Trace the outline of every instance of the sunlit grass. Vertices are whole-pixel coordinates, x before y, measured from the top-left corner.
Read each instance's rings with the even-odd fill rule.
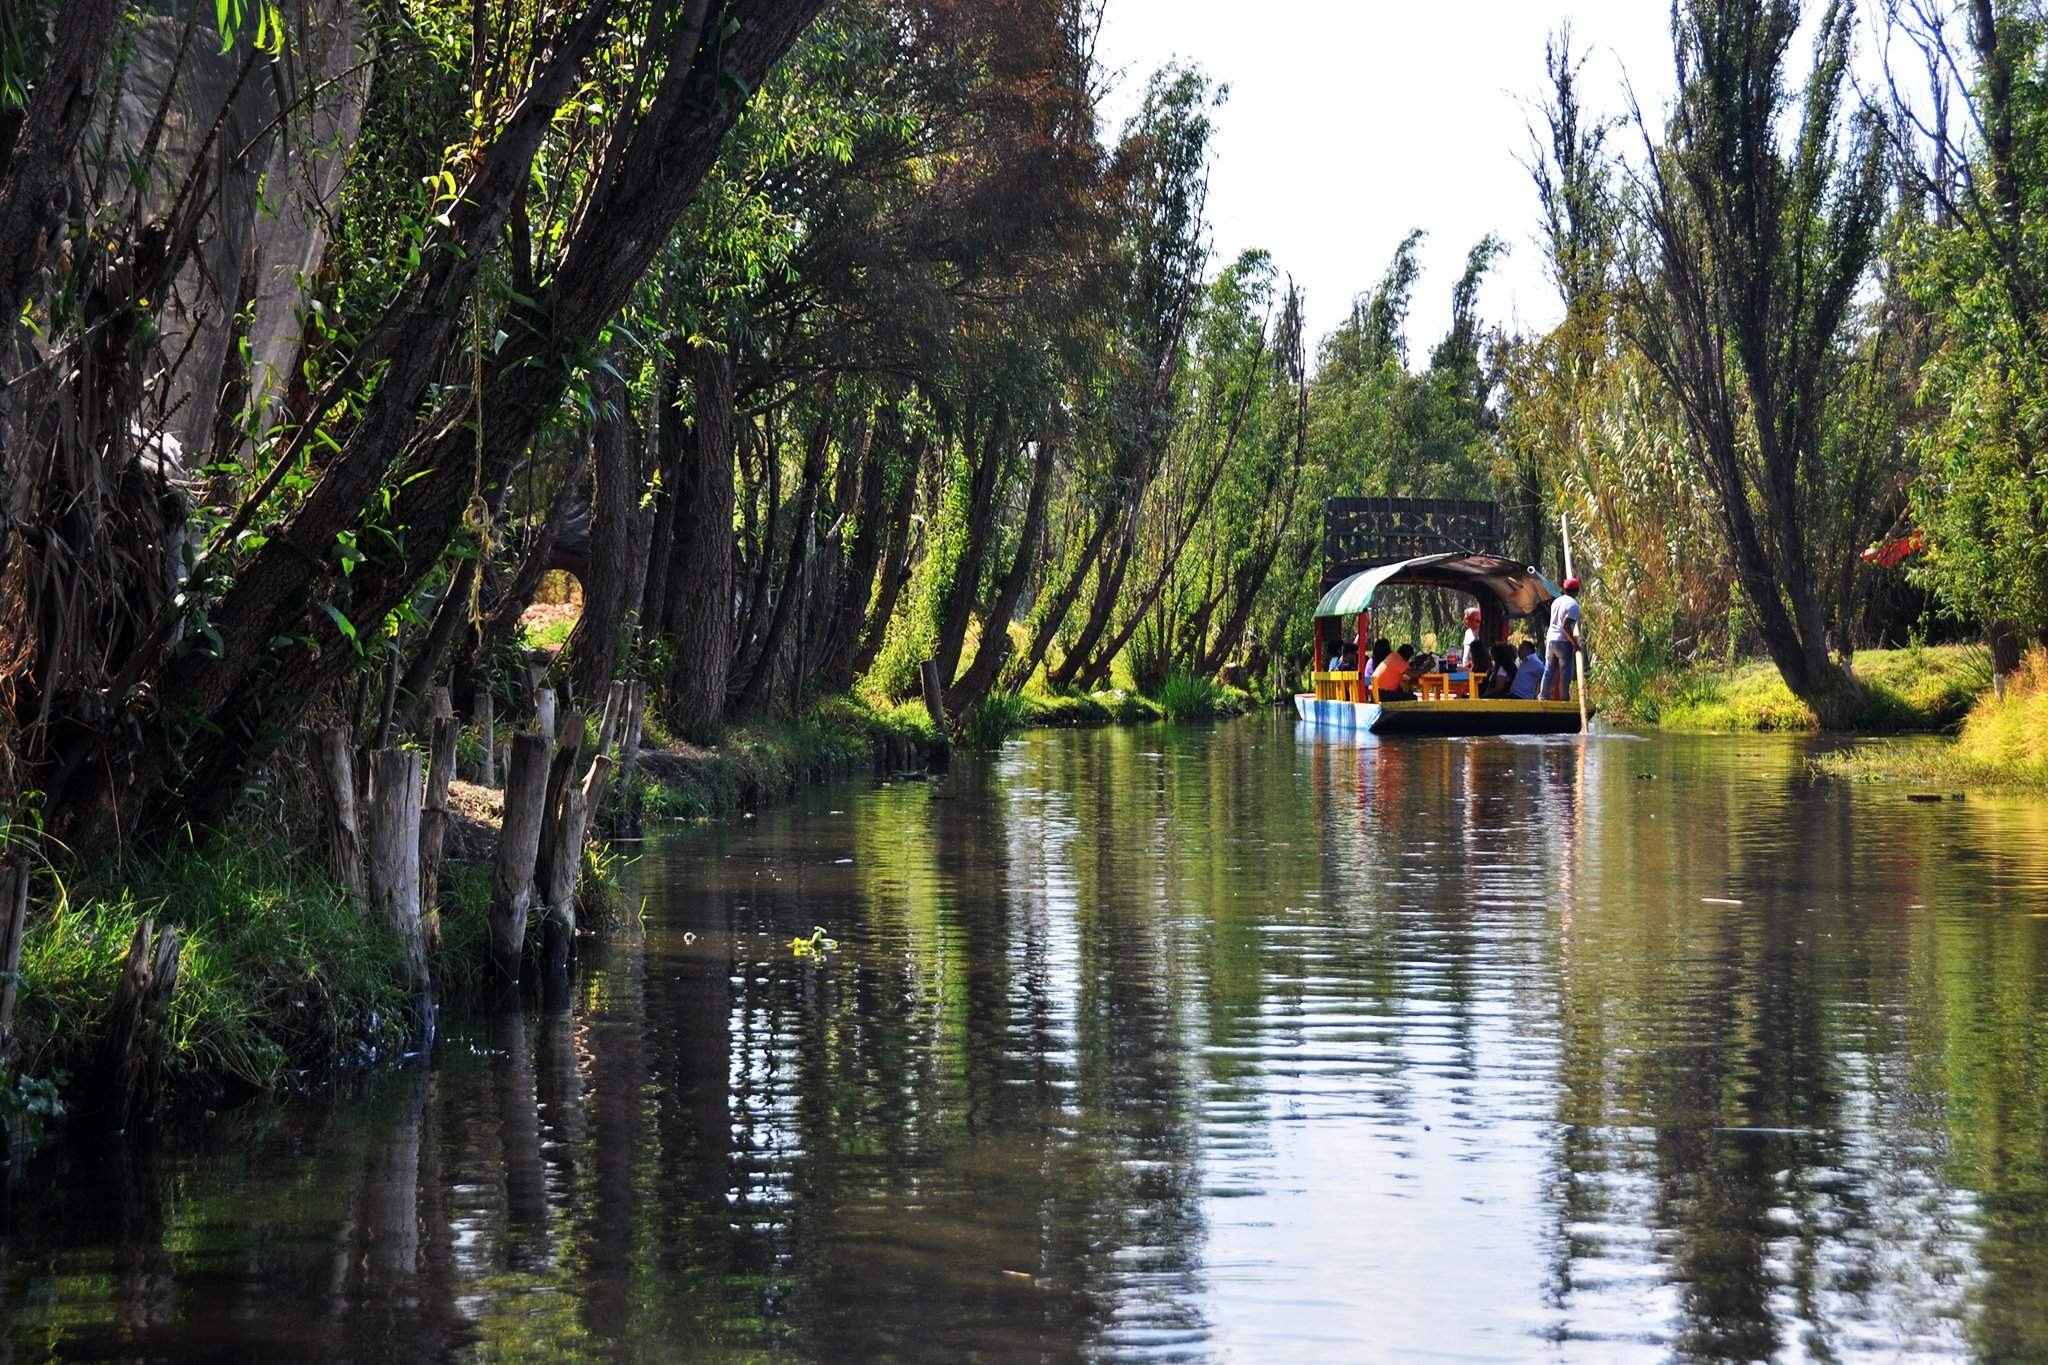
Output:
[[[1832,775],[1863,781],[1908,783],[1925,786],[1958,786],[2048,791],[2048,651],[2035,650],[2009,679],[2003,700],[1985,691],[1970,709],[1954,742],[1862,745],[1822,757],[1816,766]]]
[[[1593,697],[1613,719],[1696,732],[1814,732],[1820,728],[1813,711],[1790,691],[1771,662],[1754,660],[1730,666],[1705,665],[1659,673],[1640,664],[1608,670],[1597,659],[1590,670]],[[1955,729],[1990,684],[1988,653],[1980,646],[1948,645],[1859,651],[1853,669],[1865,692],[1863,709],[1855,719],[1855,728],[1876,734]]]

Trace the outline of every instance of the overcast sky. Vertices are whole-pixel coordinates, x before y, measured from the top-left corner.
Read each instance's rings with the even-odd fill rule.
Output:
[[[1510,246],[1481,296],[1486,323],[1540,330],[1562,313],[1542,266],[1534,189],[1518,159],[1530,146],[1526,127],[1542,94],[1544,37],[1569,17],[1576,47],[1590,51],[1583,99],[1593,112],[1625,111],[1624,73],[1647,112],[1663,107],[1673,83],[1667,0],[1262,0],[1109,0],[1097,56],[1120,80],[1108,104],[1112,131],[1132,112],[1149,72],[1171,58],[1193,61],[1231,91],[1218,113],[1209,205],[1218,265],[1247,247],[1263,247],[1306,291],[1312,338],[1344,318],[1353,296],[1372,287],[1408,230],[1423,228],[1422,271],[1410,319],[1411,362],[1420,364],[1448,322],[1450,292],[1470,247],[1491,230]],[[1801,43],[1793,57],[1802,69],[1807,48]]]

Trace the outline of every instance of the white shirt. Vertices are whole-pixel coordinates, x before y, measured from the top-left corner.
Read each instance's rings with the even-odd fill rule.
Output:
[[[1548,633],[1549,640],[1562,641],[1566,639],[1565,624],[1568,620],[1575,630],[1581,618],[1580,606],[1575,597],[1565,593],[1554,599],[1551,609]]]

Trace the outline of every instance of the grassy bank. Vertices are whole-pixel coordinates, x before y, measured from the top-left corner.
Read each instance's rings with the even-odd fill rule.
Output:
[[[1592,696],[1610,721],[1694,732],[1812,732],[1820,729],[1814,713],[1788,689],[1769,661],[1748,661],[1731,666],[1703,665],[1676,671],[1619,661],[1595,661],[1591,668]],[[1955,730],[1990,685],[1988,653],[1979,646],[1928,646],[1858,652],[1854,672],[1865,688],[1865,704],[1853,728],[1868,733],[1937,732]]]
[[[1120,687],[1090,693],[1076,692],[1056,693],[1035,682],[1021,694],[1023,705],[1022,724],[1027,727],[1071,728],[1172,720],[1199,720],[1244,714],[1257,704],[1246,691],[1208,680],[1179,676],[1169,679],[1154,697]]]
[[[1970,787],[2048,792],[2048,651],[2036,651],[2029,655],[2009,681],[2003,700],[1987,692],[1971,707],[1955,740],[1924,744],[1866,744],[1825,756],[1817,762],[1822,771],[1853,780],[1896,783],[1932,788]]]
[[[33,915],[24,939],[17,1019],[16,1067],[22,1074],[83,1080],[105,1031],[112,993],[138,922],[145,917],[176,927],[180,940],[178,984],[171,1001],[163,1052],[170,1088],[208,1101],[280,1086],[300,1069],[351,1056],[368,1058],[403,1043],[408,1020],[398,943],[375,916],[362,913],[331,883],[275,840],[221,840],[201,850],[185,849],[152,861],[85,866],[65,882],[45,878],[38,891],[56,893],[48,911]]]
[[[737,813],[785,799],[806,786],[880,765],[887,768],[922,767],[936,735],[920,703],[878,708],[854,697],[833,697],[817,703],[798,724],[760,723],[734,729],[713,749],[667,741],[653,733],[640,759],[638,776],[643,816],[653,820],[698,819]]]

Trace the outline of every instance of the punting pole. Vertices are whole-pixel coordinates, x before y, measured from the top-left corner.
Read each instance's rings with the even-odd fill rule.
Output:
[[[1583,602],[1581,602],[1581,624],[1574,634],[1576,687],[1581,723],[1581,735],[1586,734],[1589,728],[1587,695],[1586,659],[1582,641],[1584,623]],[[1574,577],[1568,519],[1561,514],[1560,521],[1565,567],[1565,575],[1568,579]]]

